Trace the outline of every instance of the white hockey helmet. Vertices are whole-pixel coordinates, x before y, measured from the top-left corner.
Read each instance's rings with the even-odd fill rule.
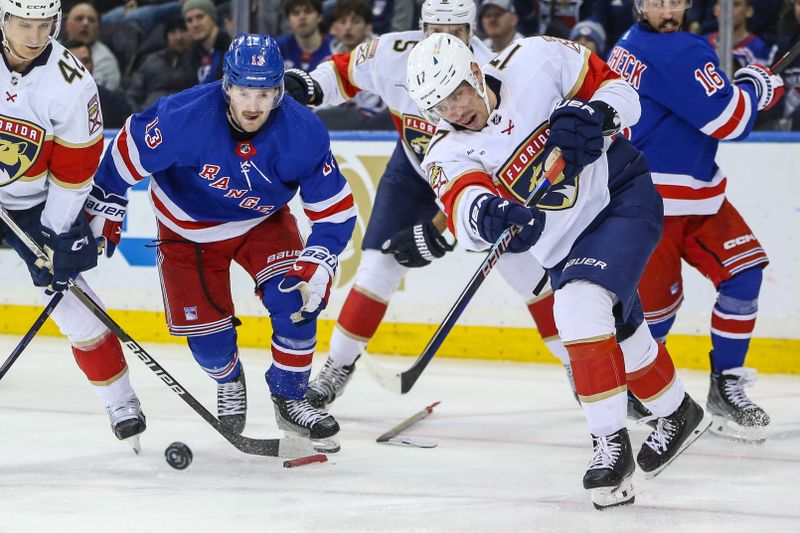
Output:
[[[9,50],[5,28],[9,16],[14,16],[25,19],[32,19],[36,20],[45,19],[53,19],[54,24],[50,36],[50,41],[57,39],[61,26],[61,0],[0,0],[0,26],[3,30],[3,46]]]
[[[446,100],[465,80],[482,97],[489,112],[491,112],[483,74],[479,80],[472,69],[472,64],[477,63],[472,52],[465,43],[453,35],[441,33],[435,33],[423,40],[413,48],[408,58],[407,75],[408,92],[421,111],[439,120],[445,117],[433,108]]]
[[[425,0],[421,8],[420,29],[425,32],[425,24],[445,24],[450,25],[465,24],[469,25],[470,38],[474,35],[476,20],[477,9],[474,0]]]

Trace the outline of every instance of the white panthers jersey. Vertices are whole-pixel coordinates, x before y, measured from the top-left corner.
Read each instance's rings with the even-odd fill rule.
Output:
[[[534,37],[516,41],[483,68],[488,85],[498,97],[497,106],[489,116],[488,123],[480,132],[464,129],[441,121],[423,163],[431,185],[444,206],[450,228],[463,246],[477,251],[490,246],[470,227],[470,211],[472,200],[488,191],[523,204],[535,187],[544,163],[544,146],[549,134],[549,118],[556,105],[564,99],[602,100],[618,111],[623,127],[631,126],[639,120],[640,108],[637,93],[607,67],[605,62],[582,46],[570,41],[548,37]],[[546,267],[552,267],[565,257],[575,241],[609,202],[607,159],[605,153],[596,162],[588,166],[575,179],[558,181],[536,206],[545,213],[544,233],[532,249],[533,255]],[[606,140],[606,150],[612,141]]]
[[[91,188],[92,178],[97,168],[103,147],[103,121],[95,82],[81,62],[57,42],[52,42],[24,73],[13,72],[6,61],[0,61],[0,204],[8,210],[23,210],[46,202],[41,222],[59,233],[64,232],[75,221]]]
[[[408,95],[406,77],[408,57],[413,47],[426,36],[422,31],[406,31],[385,34],[377,38],[363,43],[351,52],[343,54],[336,54],[310,74],[320,85],[323,92],[323,105],[339,105],[363,90],[379,95],[389,108],[407,157],[419,174],[424,178],[424,172],[421,166],[428,144],[437,126],[423,117],[414,101]],[[477,60],[481,64],[489,61],[493,55],[479,39],[472,37],[471,46]]]

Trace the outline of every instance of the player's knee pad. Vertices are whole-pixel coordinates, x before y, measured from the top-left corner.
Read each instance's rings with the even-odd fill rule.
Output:
[[[66,336],[73,345],[80,345],[91,344],[104,337],[109,331],[106,327],[75,295],[68,291],[53,311],[51,317],[58,327],[62,334]],[[80,274],[75,280],[77,285],[96,302],[100,302],[99,298],[91,289]],[[42,288],[42,297],[47,303],[52,296],[47,296]]]
[[[645,367],[654,361],[658,353],[658,344],[651,333],[647,324],[642,322],[630,337],[621,342],[620,345],[624,356],[626,372],[630,374]]]
[[[384,254],[377,250],[368,249],[362,251],[362,256],[355,277],[354,284],[368,293],[373,295],[384,301],[389,301],[398,288],[403,278],[409,269],[399,264],[392,254]]]
[[[195,359],[209,376],[220,383],[224,383],[236,378],[239,372],[239,362],[237,344],[237,337],[235,329],[231,328],[207,335],[186,337],[188,344]]]
[[[508,285],[523,298],[526,304],[530,304],[537,297],[533,292],[538,288],[541,295],[549,288],[549,280],[542,281],[546,274],[545,270],[530,252],[515,254],[503,253],[495,266]]]
[[[560,338],[566,343],[611,335],[615,334],[615,320],[613,315],[614,295],[606,289],[589,281],[577,280],[569,283],[555,292],[554,315]]]
[[[737,274],[718,285],[718,292],[717,305],[721,311],[731,314],[746,315],[756,313],[758,309],[758,298],[763,277],[762,268],[757,267],[748,269]]]

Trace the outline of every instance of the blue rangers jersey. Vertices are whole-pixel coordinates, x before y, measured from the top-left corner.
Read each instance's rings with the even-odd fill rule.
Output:
[[[642,110],[641,120],[630,131],[632,143],[646,155],[651,168],[652,178],[664,201],[665,216],[716,214],[725,197],[726,179],[715,162],[719,139],[743,139],[750,133],[757,115],[757,100],[754,88],[750,84],[733,85],[719,68],[716,53],[704,38],[683,32],[661,34],[649,31],[639,22],[625,33],[609,55],[608,62],[610,68],[631,84],[639,94]]]
[[[124,195],[127,189],[150,174],[150,196],[158,221],[183,237],[194,242],[213,242],[241,236],[287,204],[299,190],[303,208],[312,223],[312,231],[307,244],[323,246],[336,255],[342,252],[355,225],[356,210],[350,188],[331,152],[327,131],[316,116],[288,96],[274,109],[258,134],[250,140],[238,141],[233,138],[226,114],[227,108],[220,81],[190,89],[162,99],[146,110],[129,118],[106,151],[95,177],[95,183],[109,193]]]

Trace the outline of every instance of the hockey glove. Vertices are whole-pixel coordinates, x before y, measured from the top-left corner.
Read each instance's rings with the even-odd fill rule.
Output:
[[[315,106],[321,104],[323,94],[319,83],[312,78],[308,73],[300,69],[292,68],[284,71],[284,84],[285,92],[298,102],[307,106]]]
[[[122,223],[127,209],[128,199],[114,194],[107,193],[97,185],[93,185],[92,190],[85,204],[84,209],[94,237],[103,241],[106,256],[111,257],[121,239]]]
[[[604,143],[603,135],[614,133],[614,128],[619,129],[619,119],[615,111],[608,105],[598,101],[587,103],[577,100],[564,100],[558,104],[550,117],[550,133],[545,145],[545,153],[549,153],[554,147],[560,148],[566,165],[563,173],[566,178],[571,178],[577,176],[582,168],[594,162],[601,156]]]
[[[91,230],[85,217],[81,215],[66,233],[57,234],[47,226],[41,226],[41,232],[44,243],[44,249],[49,257],[52,268],[52,279],[49,286],[56,291],[62,291],[67,289],[70,277],[81,272],[94,268],[97,264],[97,250]]]
[[[544,228],[544,215],[537,209],[530,209],[515,202],[486,193],[478,197],[474,200],[470,210],[470,228],[485,241],[491,244],[495,243],[505,229],[514,226],[521,226],[521,230],[510,242],[506,250],[510,253],[521,253],[531,248],[538,240]]]
[[[739,84],[750,84],[754,87],[758,101],[758,111],[767,110],[774,106],[781,98],[784,93],[784,86],[782,78],[774,73],[767,67],[757,64],[752,64],[739,69],[734,74],[734,83]]]
[[[291,321],[297,324],[303,324],[315,319],[327,304],[333,277],[338,266],[338,259],[336,255],[330,253],[326,248],[319,246],[310,246],[303,250],[291,269],[285,275],[279,286],[280,291],[286,293],[297,290],[301,293],[303,304],[299,310],[291,314]]]
[[[384,242],[381,247],[381,252],[385,254],[393,254],[400,265],[410,268],[423,267],[429,264],[435,258],[439,258],[454,249],[454,245],[449,244],[442,234],[437,230],[430,219],[424,222],[402,230],[398,232],[392,237]]]

